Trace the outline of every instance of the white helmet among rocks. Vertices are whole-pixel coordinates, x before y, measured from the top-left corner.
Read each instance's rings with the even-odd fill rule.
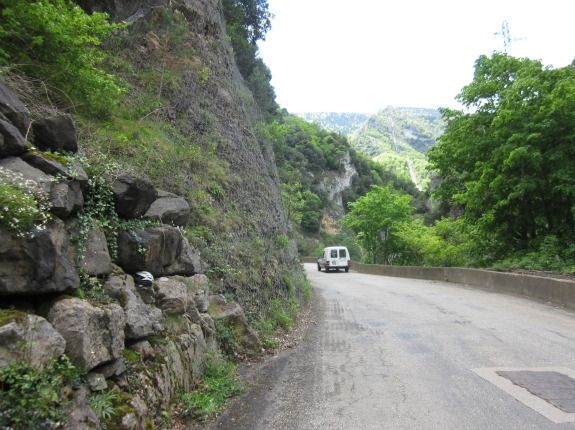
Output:
[[[140,286],[149,287],[153,285],[154,279],[153,275],[149,272],[145,271],[139,271],[141,272],[137,272],[134,276],[135,283]]]

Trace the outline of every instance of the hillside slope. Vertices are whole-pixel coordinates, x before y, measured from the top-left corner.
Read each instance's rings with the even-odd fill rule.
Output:
[[[441,120],[440,114],[437,110],[418,108],[400,108],[388,107],[369,118],[361,127],[351,135],[350,140],[353,147],[378,161],[397,173],[401,178],[410,179],[422,190],[429,179],[425,169],[426,163],[425,154],[429,148],[435,144],[436,140],[442,132],[444,126]]]

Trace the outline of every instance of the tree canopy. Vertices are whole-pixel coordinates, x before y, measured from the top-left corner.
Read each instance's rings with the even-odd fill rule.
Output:
[[[575,68],[570,66],[556,69],[544,67],[539,61],[515,58],[501,53],[495,53],[490,57],[482,56],[476,61],[474,80],[459,93],[458,99],[466,107],[467,111],[442,110],[448,128],[437,145],[429,151],[429,161],[443,180],[435,194],[464,209],[463,217],[466,221],[479,227],[482,233],[493,238],[498,248],[491,250],[501,256],[510,250],[527,249],[550,235],[565,239],[574,237],[575,217]]]
[[[390,186],[373,186],[371,191],[356,201],[349,204],[350,211],[342,221],[345,226],[356,233],[359,242],[366,251],[372,263],[381,262],[388,264],[397,263],[401,264],[404,256],[404,243],[398,235],[399,231],[403,229],[403,224],[410,222],[413,209],[411,205],[411,196],[398,192]]]

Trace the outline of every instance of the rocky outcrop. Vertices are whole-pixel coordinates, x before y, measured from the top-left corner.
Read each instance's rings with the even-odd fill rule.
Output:
[[[30,123],[29,113],[28,110],[19,98],[10,88],[0,81],[0,114],[4,116],[8,122],[12,124],[19,132],[22,136],[26,136]]]
[[[20,315],[16,312],[13,312],[18,316],[11,319],[5,324],[0,326],[0,368],[15,362],[22,362],[26,361],[36,368],[41,369],[52,360],[58,358],[64,353],[66,342],[59,332],[55,330],[51,324],[42,317],[35,315]]]
[[[74,364],[87,371],[107,362],[121,357],[124,346],[124,330],[126,318],[122,308],[118,305],[114,304],[96,307],[83,300],[75,298],[68,298],[59,300],[51,306],[47,318],[66,341],[66,352]]]
[[[126,316],[125,334],[126,340],[136,340],[159,334],[163,331],[163,322],[164,318],[161,310],[155,307],[144,303],[139,294],[135,285],[132,277],[128,275],[112,275],[108,280],[105,287],[111,296],[116,298],[123,308]]]
[[[144,216],[147,218],[156,219],[165,224],[177,226],[185,226],[188,222],[190,214],[190,206],[184,198],[165,191],[158,190],[157,198],[151,205]]]
[[[99,229],[91,229],[88,234],[82,257],[80,258],[79,265],[81,269],[87,274],[93,276],[109,275],[113,270],[112,261],[109,251],[106,237],[103,231]]]
[[[143,270],[151,272],[154,276],[185,275],[191,275],[202,272],[202,265],[199,253],[193,249],[180,230],[174,227],[162,225],[140,229],[120,233],[118,241],[118,263],[126,272],[131,273]]]
[[[62,221],[55,220],[44,230],[34,232],[30,235],[22,237],[12,233],[0,230],[0,295],[20,295],[27,294],[34,295],[65,291],[74,289],[79,286],[79,277],[70,256],[69,238]]]
[[[256,333],[250,327],[245,317],[243,310],[239,304],[232,302],[227,302],[223,296],[218,295],[210,297],[208,312],[216,324],[221,324],[225,326],[233,336],[233,340],[237,345],[238,352],[244,354],[251,355],[255,355],[261,352],[262,345]]]
[[[125,174],[117,177],[112,186],[117,213],[121,216],[128,219],[142,217],[148,210],[157,197],[157,192],[151,183],[143,179],[130,174]]]
[[[78,145],[75,126],[72,117],[66,114],[41,119],[34,122],[32,127],[34,136],[34,143],[39,149],[47,151],[66,152],[76,153],[78,150]]]
[[[0,115],[0,157],[13,156],[19,155],[25,152],[29,146],[19,130],[2,115]]]

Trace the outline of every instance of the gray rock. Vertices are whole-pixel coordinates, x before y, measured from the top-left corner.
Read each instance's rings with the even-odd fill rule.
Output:
[[[202,266],[199,253],[192,248],[187,240],[177,228],[169,226],[156,226],[143,229],[121,232],[118,241],[118,263],[127,273],[134,273],[141,270],[147,270],[155,276],[184,275],[192,275],[202,270]]]
[[[202,313],[207,312],[209,303],[209,281],[206,275],[202,274],[197,274],[191,277],[173,276],[172,278],[186,285],[188,293],[188,307],[193,307],[198,309],[196,310]]]
[[[36,168],[49,175],[55,176],[68,177],[68,168],[63,164],[53,159],[45,157],[41,152],[35,150],[31,150],[22,155],[21,158],[26,162]]]
[[[96,276],[107,275],[111,273],[113,269],[112,262],[107,244],[106,236],[102,230],[96,229],[92,229],[88,234],[83,256],[79,262],[80,267],[89,275]]]
[[[142,360],[153,359],[156,357],[156,352],[148,340],[142,340],[137,342],[130,346],[130,349],[138,353],[138,354]]]
[[[16,94],[6,85],[0,80],[0,113],[4,115],[19,131],[23,136],[26,135],[30,122],[28,110]]]
[[[75,181],[69,181],[65,180],[53,184],[50,194],[51,212],[55,215],[63,219],[68,217],[78,212],[84,206],[84,200],[82,191],[79,183]]]
[[[144,303],[140,297],[134,284],[133,278],[128,275],[111,275],[105,285],[106,290],[122,304],[126,317],[125,335],[127,340],[135,340],[158,334],[163,330],[164,319],[161,310],[155,307]]]
[[[2,138],[0,141],[0,157],[15,156],[19,155],[25,152],[28,148],[30,146],[19,130],[13,125],[0,115],[0,135]]]
[[[41,369],[51,360],[59,357],[64,353],[66,344],[65,340],[54,328],[50,323],[40,316],[28,314],[29,315],[22,314],[21,316],[12,320],[4,325],[0,326],[0,367],[4,367],[16,362],[26,361],[36,368]]]
[[[157,197],[157,192],[151,183],[143,179],[137,177],[131,174],[125,174],[120,176],[113,182],[112,187],[117,212],[121,216],[128,219],[142,217],[148,210]]]
[[[213,318],[214,322],[220,322],[229,328],[234,337],[234,341],[238,348],[239,353],[250,355],[255,355],[261,352],[261,343],[256,333],[249,326],[245,317],[243,310],[240,305],[234,302],[227,302],[223,296],[218,295],[216,296],[211,296],[208,311],[209,315]]]
[[[95,371],[102,374],[105,378],[109,378],[121,376],[127,371],[127,367],[125,363],[124,358],[121,357],[109,363],[107,363],[96,368]]]
[[[32,127],[34,135],[34,142],[37,147],[42,150],[51,150],[61,152],[68,152],[77,153],[78,148],[76,128],[71,115],[63,114],[39,120],[33,123]]]
[[[87,381],[91,391],[95,392],[96,391],[102,391],[107,389],[108,385],[105,378],[103,374],[95,372],[90,372],[87,376]]]
[[[183,314],[186,312],[188,301],[187,287],[184,283],[172,278],[162,277],[157,280],[155,285],[156,289],[156,295],[157,305],[162,311],[168,315],[178,315]]]
[[[45,230],[34,232],[28,236],[22,237],[0,230],[0,296],[20,294],[34,295],[65,291],[77,288],[79,284],[79,278],[70,255],[69,238],[62,221],[54,219]]]
[[[48,313],[48,319],[66,340],[66,353],[75,364],[84,370],[89,371],[100,365],[121,357],[124,346],[124,337],[125,316],[121,306],[114,304],[98,307],[93,306],[86,301],[75,298],[66,298],[53,303]]]
[[[209,314],[200,314],[200,326],[202,330],[205,341],[209,349],[213,350],[217,348],[217,333],[216,329],[215,324],[212,318]]]
[[[164,224],[183,226],[187,225],[190,214],[190,206],[184,198],[165,191],[158,190],[158,197],[151,205],[144,216],[148,218],[157,219]]]
[[[37,183],[43,191],[49,195],[54,178],[51,176],[47,175],[43,172],[27,163],[20,158],[16,157],[8,157],[0,160],[0,167],[17,173],[27,180],[31,180]]]
[[[89,395],[88,391],[85,387],[81,387],[70,392],[68,398],[70,398],[70,402],[66,404],[66,409],[64,415],[67,419],[62,428],[64,430],[76,430],[99,429],[101,428],[99,421],[95,414],[89,405]]]
[[[68,160],[65,165],[53,159],[38,151],[29,151],[21,156],[22,159],[34,167],[49,175],[64,177],[79,182],[82,187],[86,186],[89,179],[81,164],[78,160]]]

